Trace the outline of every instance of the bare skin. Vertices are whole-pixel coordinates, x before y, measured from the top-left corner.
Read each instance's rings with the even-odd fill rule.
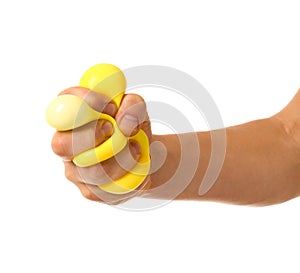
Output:
[[[199,195],[199,188],[208,166],[211,155],[211,132],[197,132],[196,137],[201,151],[194,175],[186,187],[182,186],[182,192],[173,198],[177,200],[191,200],[225,202],[230,204],[263,206],[281,203],[299,196],[300,190],[300,89],[293,99],[283,110],[271,117],[225,128],[226,136],[226,151],[224,163],[211,189],[203,195]],[[134,165],[139,156],[139,146],[135,143],[129,143],[127,148],[114,158],[94,166],[86,168],[78,168],[71,161],[72,157],[82,151],[100,144],[112,134],[112,126],[100,120],[69,132],[56,132],[53,138],[52,145],[53,151],[64,159],[66,177],[78,187],[84,197],[94,201],[113,203],[121,202],[136,195],[154,198],[170,199],[170,193],[165,190],[160,190],[161,186],[168,182],[179,166],[182,153],[179,143],[179,139],[188,141],[196,133],[177,135],[152,135],[151,128],[144,101],[140,96],[133,94],[125,95],[120,108],[117,112],[113,105],[107,105],[107,98],[86,89],[78,87],[66,89],[61,94],[72,94],[82,97],[94,108],[115,116],[121,130],[127,136],[135,134],[139,128],[146,132],[151,143],[159,143],[163,144],[152,149],[151,159],[153,167],[152,172],[139,190],[131,194],[116,196],[101,192],[96,185],[104,183],[122,176],[126,173],[126,169]],[[182,175],[174,184],[180,187],[185,181]],[[124,117],[127,113],[132,117],[125,122]],[[122,161],[122,167],[117,163]],[[194,160],[192,156],[190,160]]]

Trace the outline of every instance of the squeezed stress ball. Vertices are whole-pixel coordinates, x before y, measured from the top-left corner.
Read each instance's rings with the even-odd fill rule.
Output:
[[[150,167],[149,145],[148,138],[143,130],[139,130],[137,134],[131,137],[125,137],[118,127],[114,118],[106,114],[98,112],[90,107],[84,100],[74,95],[60,95],[48,105],[46,112],[46,119],[49,125],[60,131],[72,130],[95,120],[102,119],[109,121],[112,124],[114,131],[111,137],[98,146],[89,150],[83,152],[75,156],[73,159],[74,164],[80,167],[87,167],[98,163],[108,159],[114,156],[118,153],[125,147],[129,140],[133,140],[139,143],[141,150],[141,155],[136,165],[122,177],[114,181],[97,186],[107,192],[115,194],[124,194],[132,191],[138,188],[143,182],[149,173]],[[105,95],[110,98],[119,107],[126,88],[126,80],[124,75],[120,69],[113,65],[109,64],[97,64],[86,71],[83,75],[79,83],[80,86],[87,88],[91,90]]]

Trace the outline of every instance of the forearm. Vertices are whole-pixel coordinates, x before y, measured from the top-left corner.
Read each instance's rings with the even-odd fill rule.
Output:
[[[265,205],[283,202],[297,196],[299,192],[300,170],[299,161],[300,155],[298,149],[286,134],[277,120],[273,119],[263,119],[232,127],[226,128],[226,151],[223,165],[217,178],[210,190],[205,194],[201,196],[198,192],[211,158],[211,132],[198,132],[197,136],[200,149],[200,158],[194,176],[185,188],[176,198],[179,200],[204,200],[226,202],[236,204],[248,204]],[[167,156],[165,162],[158,170],[151,175],[152,184],[151,188],[156,188],[168,182],[180,164],[181,153],[179,138],[175,135],[166,135],[164,136],[154,136],[153,140],[162,142],[166,146]],[[179,179],[174,183],[185,185],[183,179]],[[159,198],[165,198],[164,192],[160,192],[160,196],[153,196]],[[179,135],[182,138],[189,138],[190,134]],[[191,146],[191,153],[195,152]]]

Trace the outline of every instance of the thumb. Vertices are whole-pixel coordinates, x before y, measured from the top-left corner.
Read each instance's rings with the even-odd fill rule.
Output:
[[[143,98],[138,95],[134,94],[124,95],[121,105],[116,115],[116,119],[119,127],[123,134],[128,137],[136,134],[144,122],[148,120],[148,116],[145,102],[144,102]]]

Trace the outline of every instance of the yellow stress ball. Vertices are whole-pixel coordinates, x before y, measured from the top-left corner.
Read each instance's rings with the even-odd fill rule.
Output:
[[[93,66],[84,73],[80,80],[79,85],[94,91],[105,95],[113,100],[118,107],[120,106],[121,100],[125,92],[126,88],[126,81],[125,77],[123,73],[120,69],[113,65],[109,64],[99,64],[94,66]]]
[[[78,97],[73,95],[60,95],[49,104],[46,113],[46,117],[48,124],[60,131],[71,130],[86,124],[94,120],[103,119],[112,123],[114,130],[113,135],[99,146],[83,152],[73,158],[73,162],[80,167],[87,167],[98,163],[108,159],[114,156],[118,153],[125,147],[129,140],[133,140],[139,143],[141,147],[141,156],[135,167],[122,177],[116,180],[99,186],[102,190],[110,193],[119,194],[127,193],[134,190],[141,185],[149,173],[150,165],[149,145],[148,138],[143,130],[139,130],[136,135],[128,138],[122,134],[114,118],[106,114],[98,112],[90,107],[85,101]],[[110,98],[119,107],[126,88],[126,80],[124,75],[120,69],[113,65],[109,64],[97,64],[86,71],[81,78],[79,85],[94,91],[105,95]]]

